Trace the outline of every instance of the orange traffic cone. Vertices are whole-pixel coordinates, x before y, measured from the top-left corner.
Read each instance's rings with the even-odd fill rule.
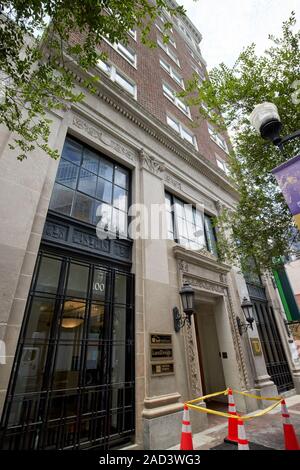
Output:
[[[249,450],[249,443],[246,437],[245,429],[243,420],[241,419],[237,419],[238,425],[238,450]]]
[[[181,439],[180,450],[193,450],[192,434],[188,407],[185,403],[184,408],[182,424],[182,432]]]
[[[238,443],[238,425],[237,423],[238,419],[234,418],[228,418],[228,435],[224,440],[225,442],[234,443]],[[232,390],[229,387],[228,392],[228,413],[232,415],[237,416],[236,407],[234,401]]]
[[[293,426],[290,421],[290,416],[288,412],[285,400],[281,400],[281,408],[283,420],[284,439],[285,443],[285,450],[300,450],[300,446],[298,442],[296,434]]]

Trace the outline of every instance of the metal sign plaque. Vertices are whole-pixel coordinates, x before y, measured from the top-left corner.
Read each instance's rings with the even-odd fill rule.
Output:
[[[173,359],[173,349],[171,348],[166,348],[152,347],[151,350],[151,359],[154,360],[169,360]]]
[[[251,342],[253,354],[256,356],[258,356],[262,355],[261,343],[260,342],[259,338],[251,338]]]
[[[174,373],[174,363],[161,363],[157,364],[152,364],[152,375],[158,376],[163,375],[175,374]]]
[[[151,334],[150,337],[150,344],[152,345],[161,344],[171,345],[172,343],[172,335],[164,334]]]

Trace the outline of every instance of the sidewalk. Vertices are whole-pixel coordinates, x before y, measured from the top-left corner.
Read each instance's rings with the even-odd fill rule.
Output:
[[[268,447],[279,450],[284,450],[284,442],[282,422],[281,409],[280,405],[263,417],[255,418],[245,423],[246,434],[249,441]],[[197,434],[193,435],[194,450],[208,450],[222,443],[227,434],[227,419],[218,416],[208,415],[209,424],[209,428]],[[296,395],[286,398],[286,402],[292,423],[294,425],[297,436],[300,442],[300,395]],[[171,448],[178,451],[179,445]],[[196,413],[196,411],[190,411]]]

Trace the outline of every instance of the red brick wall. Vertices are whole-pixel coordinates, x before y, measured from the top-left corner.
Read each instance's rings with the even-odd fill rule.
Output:
[[[159,64],[160,57],[170,64],[182,77],[186,81],[191,78],[194,71],[190,64],[193,62],[200,68],[199,64],[193,59],[188,51],[185,40],[173,27],[173,33],[169,33],[174,38],[177,47],[175,49],[170,42],[168,46],[179,57],[180,67],[167,55],[165,51],[158,46],[153,49],[147,47],[141,44],[138,32],[137,41],[128,36],[128,45],[137,52],[137,68],[134,67],[107,43],[104,40],[101,44],[100,49],[108,54],[110,61],[136,83],[137,87],[137,100],[145,109],[165,124],[167,112],[175,117],[185,126],[191,129],[196,137],[199,151],[204,156],[216,165],[216,153],[226,161],[228,157],[226,153],[215,143],[211,139],[209,135],[206,121],[199,118],[198,107],[191,107],[191,115],[198,126],[192,127],[192,121],[171,102],[163,94],[162,81],[164,81],[177,91],[183,91],[180,87]],[[156,43],[157,37],[161,37],[159,30],[154,26],[150,34],[150,38]],[[201,69],[206,73],[204,65]],[[198,120],[194,119],[198,116]]]

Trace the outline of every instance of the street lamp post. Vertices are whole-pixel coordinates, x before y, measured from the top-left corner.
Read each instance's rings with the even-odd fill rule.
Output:
[[[280,133],[282,125],[277,107],[273,103],[266,102],[256,105],[249,118],[251,123],[263,139],[270,141],[282,151],[285,144],[294,140],[300,137],[300,129],[284,137],[281,137]],[[300,231],[300,155],[297,155],[279,166],[272,171],[280,187],[298,228]]]

